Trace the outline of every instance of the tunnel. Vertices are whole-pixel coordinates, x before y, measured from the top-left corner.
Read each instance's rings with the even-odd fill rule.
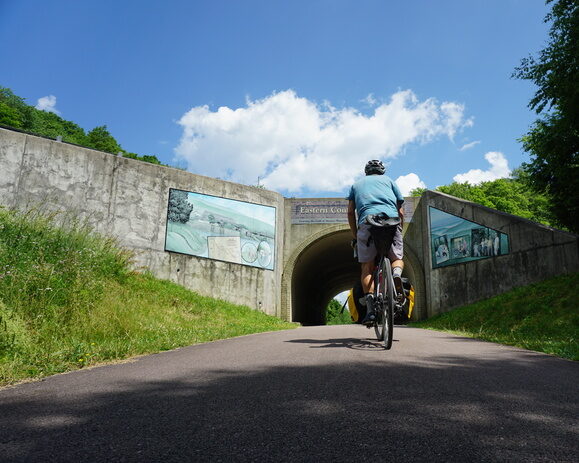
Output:
[[[291,320],[306,325],[322,325],[326,323],[326,307],[330,300],[339,293],[353,287],[360,277],[360,267],[350,246],[351,236],[349,229],[332,232],[318,238],[302,250],[296,260],[291,273]],[[403,276],[410,278],[416,290],[416,305],[413,319],[419,319],[423,303],[424,275],[413,251],[405,241],[405,267]]]
[[[352,287],[359,277],[359,265],[353,256],[353,252],[350,246],[351,233],[348,229],[329,234],[319,239],[306,248],[299,256],[294,267],[292,277],[292,320],[303,325],[318,325],[325,324],[325,310],[328,303],[336,294]]]

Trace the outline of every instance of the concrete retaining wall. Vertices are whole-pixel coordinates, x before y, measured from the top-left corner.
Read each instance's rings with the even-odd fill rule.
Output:
[[[284,222],[284,197],[274,192],[200,176],[176,169],[163,167],[0,128],[0,205],[17,208],[39,207],[51,210],[68,210],[87,219],[98,231],[118,237],[122,245],[136,251],[136,265],[148,267],[157,277],[174,281],[203,294],[241,304],[279,316]],[[173,253],[164,251],[165,230],[169,188],[174,188],[276,207],[276,250],[274,271]]]
[[[122,245],[136,251],[136,265],[149,268],[157,277],[171,280],[203,294],[242,304],[290,320],[298,310],[306,320],[314,310],[321,321],[326,302],[335,292],[350,287],[358,277],[359,267],[352,257],[348,224],[316,224],[292,225],[290,211],[293,200],[270,191],[192,174],[181,170],[159,166],[0,128],[0,205],[18,208],[39,207],[50,210],[66,210],[86,219],[100,232],[116,236]],[[405,231],[407,274],[413,281],[417,290],[415,318],[422,319],[524,285],[564,273],[579,271],[579,237],[437,192],[427,191],[419,201],[412,221]],[[273,271],[168,252],[164,248],[168,192],[172,188],[276,207],[276,240],[275,267]],[[429,206],[507,234],[509,239],[510,254],[433,269],[430,245]],[[311,293],[300,299],[295,295],[304,292],[310,286]],[[317,304],[315,310],[307,307]]]
[[[501,212],[441,193],[427,190],[420,202],[421,221],[429,224],[428,205],[506,234],[509,238],[510,254],[433,269],[430,245],[429,226],[421,227],[423,235],[423,263],[425,270],[428,304],[427,317],[505,292],[513,288],[530,284],[561,274],[579,271],[579,236],[558,230],[515,216]]]

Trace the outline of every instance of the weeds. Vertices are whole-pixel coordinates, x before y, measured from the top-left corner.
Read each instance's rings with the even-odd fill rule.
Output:
[[[98,363],[200,342],[268,330],[284,329],[296,326],[247,308],[200,296],[170,282],[157,280],[148,274],[137,274],[131,270],[131,253],[119,247],[114,239],[98,235],[84,222],[66,214],[44,213],[37,209],[21,213],[0,208],[0,385],[27,378],[44,376]]]
[[[574,360],[579,360],[579,284],[579,273],[563,275],[532,285],[515,289],[504,294],[460,308],[413,325],[418,327],[452,332],[471,337],[543,352]]]

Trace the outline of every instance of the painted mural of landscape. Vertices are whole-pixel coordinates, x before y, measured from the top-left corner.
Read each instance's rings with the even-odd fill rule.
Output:
[[[503,255],[509,253],[509,246],[508,235],[495,230],[442,211],[429,206],[430,222],[431,246],[433,268]]]
[[[175,189],[170,189],[166,233],[165,250],[174,252],[268,269],[274,269],[275,253],[275,231],[276,209],[271,207]]]

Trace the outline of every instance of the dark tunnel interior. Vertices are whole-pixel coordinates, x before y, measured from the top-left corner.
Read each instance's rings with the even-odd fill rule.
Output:
[[[307,325],[320,325],[326,323],[325,316],[326,307],[330,300],[339,293],[352,288],[360,276],[360,268],[350,246],[351,234],[349,230],[343,230],[325,236],[314,242],[302,252],[296,262],[292,276],[292,321]],[[422,286],[419,270],[419,265],[413,258],[407,243],[405,242],[404,270],[403,277],[407,277],[414,285],[417,304],[413,313],[415,318],[421,309],[419,300]]]
[[[305,325],[316,325],[325,324],[325,310],[328,303],[334,296],[342,291],[352,288],[359,277],[359,265],[353,256],[353,252],[350,246],[351,234],[349,230],[344,230],[326,236],[315,242],[303,251],[295,265],[292,277],[292,320]]]

